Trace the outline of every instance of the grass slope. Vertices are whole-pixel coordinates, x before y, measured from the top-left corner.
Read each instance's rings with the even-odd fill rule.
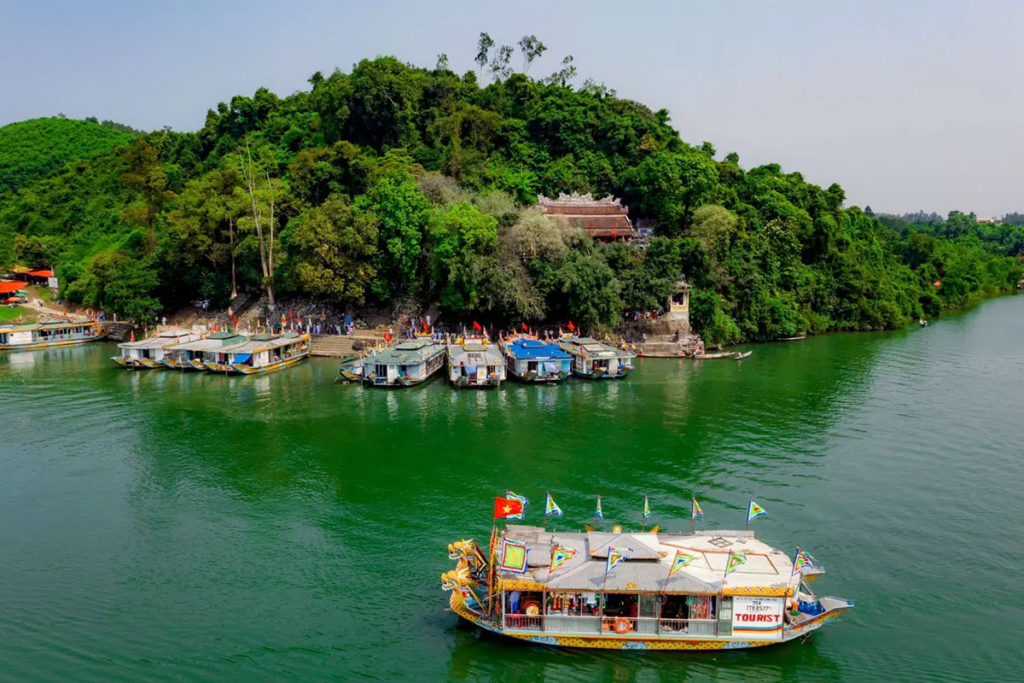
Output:
[[[41,118],[10,124],[0,128],[0,193],[12,191],[46,175],[72,161],[91,157],[108,151],[119,145],[129,144],[134,137],[129,133],[118,131],[90,122],[57,118]]]

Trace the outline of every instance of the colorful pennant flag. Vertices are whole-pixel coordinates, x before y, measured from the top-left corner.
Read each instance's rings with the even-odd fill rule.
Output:
[[[683,568],[691,564],[696,558],[696,557],[687,553],[677,550],[669,573],[669,577]]]
[[[603,520],[604,518],[601,505],[601,496],[598,494],[597,499],[596,508],[594,516],[594,520]]]
[[[555,546],[553,551],[551,563],[549,571],[549,576],[554,573],[554,571],[571,559],[577,554],[577,551],[573,549]]]
[[[747,521],[748,525],[754,519],[767,516],[767,512],[760,506],[751,499],[748,506]]]
[[[506,538],[502,540],[499,564],[499,570],[515,573],[526,573],[528,566],[528,549],[526,543],[512,540]]]
[[[612,571],[617,565],[628,558],[628,554],[633,552],[633,548],[618,548],[610,547],[608,550],[606,569],[606,575]]]
[[[725,572],[726,575],[733,572],[742,564],[746,562],[745,554],[742,551],[734,552],[730,550],[727,560]]]
[[[644,496],[643,514],[642,514],[645,525],[651,514],[648,495],[646,493]]]
[[[554,501],[549,492],[546,492],[545,516],[554,514],[560,519],[562,518],[563,514],[561,510]]]
[[[704,519],[704,515],[695,497],[691,497],[692,504],[691,507],[691,519]]]
[[[529,503],[529,499],[524,496],[520,496],[509,490],[506,490],[506,498],[512,500],[519,501],[522,505],[521,511],[507,516],[506,519],[513,520],[523,520],[525,516],[525,510]]]
[[[494,508],[494,518],[509,518],[513,515],[517,514],[521,515],[523,511],[523,507],[522,502],[518,500],[496,497]]]
[[[793,575],[798,574],[804,566],[814,567],[811,556],[797,548],[794,560]]]

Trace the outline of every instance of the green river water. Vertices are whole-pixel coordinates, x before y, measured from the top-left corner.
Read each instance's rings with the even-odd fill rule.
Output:
[[[113,344],[0,356],[0,681],[510,680],[519,681],[1007,681],[1024,679],[1024,467],[1022,441],[1024,297],[1003,297],[925,328],[882,334],[829,335],[800,342],[760,345],[746,362],[646,360],[627,381],[532,387],[509,383],[497,391],[454,392],[439,379],[414,390],[386,391],[334,384],[336,362],[316,359],[275,375],[235,378],[169,372],[124,372],[110,362]],[[748,496],[767,509],[770,517],[754,522],[759,537],[789,553],[799,544],[829,570],[815,589],[854,600],[857,608],[806,642],[727,653],[635,653],[546,649],[481,635],[448,613],[438,574],[451,568],[445,545],[462,537],[487,539],[493,497],[507,487],[532,498],[527,521],[539,522],[545,489],[551,491],[566,515],[554,528],[581,529],[601,492],[607,522],[638,528],[643,494],[650,494],[654,523],[673,531],[688,528],[688,497],[696,492],[710,528],[742,528]]]

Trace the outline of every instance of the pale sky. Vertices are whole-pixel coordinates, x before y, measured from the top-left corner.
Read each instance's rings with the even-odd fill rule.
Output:
[[[1024,210],[1024,60],[1019,45],[1024,32],[1024,0],[829,1],[751,2],[668,0],[645,2],[443,2],[304,0],[79,2],[70,0],[0,0],[0,124],[63,112],[71,118],[104,117],[148,130],[168,125],[181,132],[199,129],[209,107],[264,86],[282,96],[308,87],[307,78],[316,71],[347,70],[361,58],[389,54],[420,66],[433,66],[439,53],[448,53],[452,68],[460,74],[472,67],[478,33],[487,30],[498,44],[514,44],[525,34],[536,34],[550,49],[529,73],[539,77],[554,72],[563,55],[572,54],[580,73],[577,84],[588,77],[656,110],[665,107],[686,142],[712,141],[720,155],[737,151],[745,168],[774,161],[824,187],[836,181],[845,188],[849,203],[889,212],[963,210],[989,216]]]

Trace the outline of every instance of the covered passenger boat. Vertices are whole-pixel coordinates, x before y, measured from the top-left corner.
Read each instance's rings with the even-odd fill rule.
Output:
[[[634,354],[624,349],[619,349],[591,338],[571,336],[561,338],[558,345],[572,356],[572,373],[578,376],[591,379],[616,379],[625,377],[634,370],[633,363]]]
[[[240,343],[248,339],[243,335],[239,335],[233,332],[217,332],[205,336],[197,340],[189,341],[171,346],[166,349],[163,361],[164,365],[171,369],[205,371],[204,362],[208,360],[216,360],[217,351],[222,348]]]
[[[442,586],[452,592],[448,603],[455,614],[485,630],[532,643],[555,646],[635,650],[713,650],[752,648],[790,641],[807,635],[854,607],[851,600],[818,595],[807,585],[824,570],[794,562],[793,558],[755,538],[752,531],[699,531],[695,533],[625,533],[616,527],[613,532],[552,532],[540,527],[511,525],[493,537],[489,558],[474,541],[460,541],[449,546],[449,558],[457,560],[456,569],[442,574]]]
[[[501,344],[501,350],[506,360],[509,374],[519,380],[533,383],[560,382],[571,374],[571,356],[557,345],[532,338],[516,338]]]
[[[168,349],[176,345],[201,339],[201,333],[182,330],[165,330],[152,337],[138,341],[125,342],[118,345],[120,351],[119,355],[112,357],[113,361],[127,369],[152,369],[165,368],[164,359],[168,353]]]
[[[449,381],[457,388],[468,388],[477,387],[482,388],[499,386],[506,377],[506,364],[501,351],[485,337],[467,337],[447,346],[448,370]]]
[[[210,354],[216,357],[212,360],[203,363],[207,370],[228,374],[255,374],[272,371],[293,365],[309,356],[310,335],[304,334],[285,333],[280,335],[274,334],[263,334],[255,335],[242,342],[213,350]]]
[[[73,345],[103,340],[107,337],[108,331],[102,323],[83,316],[64,316],[43,314],[39,316],[35,323],[18,325],[0,325],[0,350],[26,350]]]
[[[384,351],[356,361],[346,366],[355,377],[370,386],[383,387],[405,387],[417,385],[427,380],[444,365],[446,346],[429,338],[418,338],[411,341],[402,342]]]

